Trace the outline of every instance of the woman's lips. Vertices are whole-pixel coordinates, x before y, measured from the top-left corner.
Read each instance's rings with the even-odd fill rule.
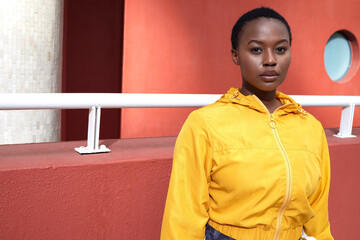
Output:
[[[278,77],[279,75],[277,71],[271,70],[272,71],[267,71],[261,74],[260,76],[264,81],[269,82],[275,81]]]

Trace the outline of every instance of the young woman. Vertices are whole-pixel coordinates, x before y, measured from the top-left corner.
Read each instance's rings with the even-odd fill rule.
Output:
[[[291,240],[306,239],[306,234],[318,240],[332,240],[328,216],[328,197],[330,177],[329,153],[326,138],[321,124],[290,97],[275,90],[285,79],[290,63],[291,30],[284,18],[272,9],[266,8],[258,8],[244,14],[233,27],[231,55],[235,64],[240,66],[242,77],[242,89],[232,88],[216,102],[191,113],[179,134],[175,148],[171,178],[163,220],[161,240],[204,240],[226,240],[230,239],[253,240]]]

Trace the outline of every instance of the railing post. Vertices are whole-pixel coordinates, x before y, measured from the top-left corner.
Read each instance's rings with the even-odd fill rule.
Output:
[[[99,146],[100,121],[101,113],[101,107],[99,106],[92,106],[89,111],[88,126],[87,147],[82,146],[78,148],[75,148],[76,151],[81,154],[101,153],[106,152],[110,152],[110,149],[106,148],[107,147],[103,145]]]
[[[354,115],[355,109],[355,104],[351,103],[350,105],[342,108],[341,119],[339,133],[333,136],[335,136],[341,138],[346,138],[357,137],[353,135],[352,134],[352,128]]]
[[[93,107],[89,109],[88,124],[87,144],[87,148],[94,150],[95,150],[96,146],[95,144],[96,132],[96,118],[97,114],[96,113],[96,108],[94,105]]]

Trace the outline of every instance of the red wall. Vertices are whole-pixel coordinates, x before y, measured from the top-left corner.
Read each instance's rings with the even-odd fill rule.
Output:
[[[88,155],[80,155],[72,149],[87,143],[83,142],[67,142],[0,146],[0,239],[35,239],[39,240],[46,239],[138,239],[155,240],[159,239],[163,212],[171,169],[174,137],[154,138],[112,140],[100,141],[111,149],[111,153]],[[360,128],[353,130],[358,138],[340,139],[332,136],[336,131],[326,130],[330,149],[332,176],[331,181],[329,205],[331,227],[335,239],[358,239],[358,217],[360,213],[360,189],[358,185],[360,178],[358,172],[360,168]]]
[[[123,0],[64,0],[64,28],[63,51],[63,71],[62,92],[70,93],[79,92],[100,93],[104,92],[113,93],[121,92],[122,49],[123,19]],[[79,140],[86,139],[87,133],[88,110],[64,110],[62,113],[62,140]],[[120,137],[120,110],[106,109],[102,111],[102,121],[100,137],[108,139]]]
[[[122,92],[155,93],[224,93],[228,88],[241,86],[240,70],[232,62],[230,55],[230,34],[233,24],[241,14],[250,9],[264,5],[264,1],[254,0],[245,4],[241,1],[232,0],[224,1],[208,1],[194,0],[178,1],[156,0],[151,1],[137,0],[126,1],[122,0],[65,0],[63,59],[63,92]],[[282,13],[290,23],[293,33],[292,62],[287,79],[280,89],[289,94],[360,95],[359,74],[357,64],[358,58],[354,60],[353,76],[347,81],[339,83],[332,82],[326,73],[323,61],[323,54],[326,42],[333,32],[344,29],[359,37],[360,27],[358,23],[360,7],[356,0],[296,1],[275,0],[266,4]],[[103,110],[100,136],[104,139],[167,136],[176,136],[185,119],[192,109],[171,109],[127,109]],[[75,140],[86,139],[88,110],[64,110],[62,117],[62,140]],[[327,127],[338,127],[340,120],[340,108],[307,108]],[[360,127],[360,113],[357,109],[354,124]]]
[[[150,1],[138,0],[125,1],[124,46],[122,92],[141,93],[223,93],[232,86],[237,87],[241,86],[240,70],[232,62],[230,55],[230,35],[233,24],[241,14],[250,9],[264,5],[264,1],[257,0],[244,2],[235,0],[221,1],[209,1],[195,0],[179,1],[157,0]],[[332,82],[326,73],[323,61],[324,48],[329,37],[338,30],[346,29],[359,38],[360,34],[359,14],[360,6],[356,0],[342,1],[338,0],[320,1],[305,0],[300,1],[274,0],[266,4],[283,14],[291,26],[293,35],[292,56],[292,63],[286,81],[279,89],[289,94],[346,95],[360,95],[360,76],[355,66],[353,78],[346,82],[338,83]],[[121,119],[121,137],[176,136],[180,128],[191,109],[123,109]],[[328,127],[338,127],[340,120],[340,108],[309,108],[311,112]],[[360,126],[360,114],[357,112],[355,124]]]

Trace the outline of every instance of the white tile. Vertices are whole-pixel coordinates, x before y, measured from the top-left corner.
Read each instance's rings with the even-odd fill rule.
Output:
[[[46,92],[59,92],[61,79],[61,61],[63,9],[63,0],[23,0],[11,1],[9,0],[0,7],[0,26],[2,30],[0,32],[0,93],[14,93],[27,92],[31,93]],[[60,141],[60,110],[26,110],[24,111],[0,111],[0,144],[40,142],[56,141]],[[49,62],[49,52],[51,57]]]

